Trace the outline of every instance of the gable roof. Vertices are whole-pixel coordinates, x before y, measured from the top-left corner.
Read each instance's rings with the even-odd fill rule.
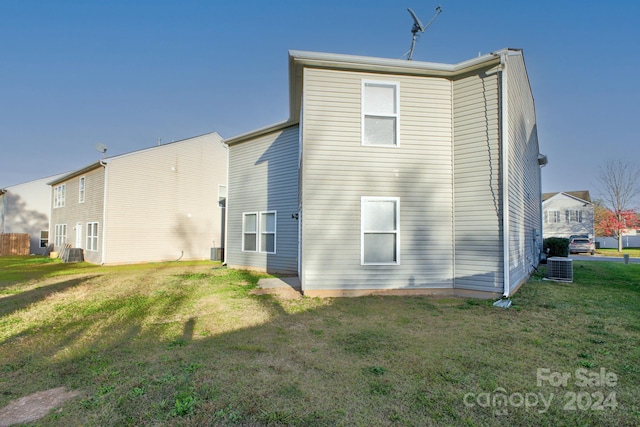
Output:
[[[228,145],[233,145],[264,134],[281,130],[299,123],[302,95],[303,71],[305,67],[353,71],[363,71],[373,73],[383,73],[403,75],[432,76],[450,78],[485,67],[500,65],[503,56],[510,55],[522,55],[522,49],[506,48],[455,64],[415,61],[341,54],[292,50],[289,51],[289,118],[284,121],[236,136],[225,140]]]
[[[542,201],[544,202],[553,197],[559,194],[563,194],[579,200],[591,203],[590,194],[588,190],[583,190],[581,191],[558,192],[544,193],[542,195]]]

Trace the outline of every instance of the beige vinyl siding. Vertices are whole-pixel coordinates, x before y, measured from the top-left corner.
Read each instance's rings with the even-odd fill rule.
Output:
[[[74,176],[51,187],[55,187],[62,184],[66,184],[65,199],[64,207],[52,209],[49,238],[50,243],[54,242],[56,224],[67,224],[67,242],[75,248],[77,230],[76,225],[80,223],[82,228],[81,232],[82,240],[81,246],[84,250],[85,261],[93,263],[102,263],[103,214],[105,171],[101,165],[80,175]],[[87,222],[98,222],[98,251],[86,251],[86,226]],[[78,193],[80,177],[85,177],[85,203],[79,203]]]
[[[452,288],[452,213],[451,104],[451,83],[447,79],[375,74],[306,68],[304,72],[303,124],[302,231],[302,278],[303,290],[418,288]],[[400,241],[399,265],[361,265],[361,200],[362,196],[398,198],[400,205],[399,237]],[[363,80],[399,83],[399,147],[361,146],[361,89]]]
[[[483,77],[479,75],[471,75],[460,78],[453,82],[454,183],[455,223],[455,288],[493,292],[502,291],[503,285],[502,238],[501,215],[502,206],[501,189],[501,159],[499,139],[499,85],[497,72],[489,72]]]
[[[222,247],[223,210],[218,204],[218,184],[226,184],[227,156],[226,149],[219,135],[212,133],[108,159],[106,198],[107,202],[106,221],[105,263],[115,264],[171,260],[210,259],[212,247]]]
[[[537,159],[539,151],[536,126],[536,119],[533,100],[522,54],[509,54],[507,62],[508,123],[509,155],[508,175],[509,190],[509,242],[510,250],[509,257],[510,279],[512,289],[526,281],[534,266],[538,265],[540,237],[542,233],[541,212],[540,168]]]
[[[298,221],[291,216],[298,212],[299,126],[293,126],[286,129],[258,137],[254,139],[231,145],[229,149],[228,228],[228,248],[226,256],[227,263],[230,267],[259,269],[271,272],[297,273],[298,265]],[[243,213],[273,212],[277,212],[276,221],[276,254],[242,251]]]

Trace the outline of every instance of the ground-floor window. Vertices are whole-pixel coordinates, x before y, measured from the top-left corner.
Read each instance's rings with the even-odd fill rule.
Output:
[[[268,211],[264,212],[255,212],[243,213],[243,232],[242,250],[248,252],[259,252],[272,254],[276,253],[276,211]]]
[[[272,253],[272,254],[276,252],[275,242],[276,230],[276,212],[260,212],[260,252],[268,253]]]
[[[47,230],[41,230],[40,233],[40,240],[39,247],[41,248],[45,248],[48,246],[49,242],[49,231]]]
[[[361,264],[399,264],[399,222],[400,202],[399,198],[389,197],[361,197]]]
[[[67,228],[66,224],[56,224],[54,228],[54,243],[55,247],[60,248],[62,248],[67,242]]]
[[[88,222],[86,230],[87,230],[86,237],[86,251],[98,251],[98,222]]]

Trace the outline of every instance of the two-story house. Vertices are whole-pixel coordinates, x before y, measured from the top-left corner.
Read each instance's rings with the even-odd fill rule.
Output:
[[[527,280],[540,258],[542,224],[540,170],[547,158],[539,152],[534,102],[521,50],[505,49],[456,64],[447,64],[295,51],[289,53],[290,116],[287,121],[226,140],[229,147],[229,194],[226,262],[231,266],[297,275],[304,293],[311,296],[344,296],[376,293],[466,295],[485,297],[508,296]]]
[[[25,233],[30,235],[30,254],[44,254],[49,243],[49,219],[51,207],[51,189],[46,183],[63,175],[60,174],[5,187],[0,189],[0,233]]]
[[[52,202],[50,235],[57,251],[65,244],[84,249],[84,260],[100,264],[119,264],[171,260],[210,259],[212,248],[224,246],[224,206],[219,200],[226,197],[227,163],[227,147],[216,132],[103,159],[51,181]]]
[[[543,234],[544,238],[555,237],[561,237],[568,238],[573,235],[586,235],[593,240],[594,236],[594,207],[590,197],[589,191],[584,190],[581,191],[546,193],[542,194],[543,202],[543,217],[544,221]]]

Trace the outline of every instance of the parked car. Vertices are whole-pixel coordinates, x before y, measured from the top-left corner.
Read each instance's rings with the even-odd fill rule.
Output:
[[[569,238],[569,240],[573,240],[575,238],[582,238],[589,239],[589,235],[587,234],[580,234],[576,235],[571,235]]]
[[[588,253],[592,255],[595,253],[595,244],[591,239],[587,238],[579,238],[577,237],[570,240],[569,245],[569,254],[578,253]]]

